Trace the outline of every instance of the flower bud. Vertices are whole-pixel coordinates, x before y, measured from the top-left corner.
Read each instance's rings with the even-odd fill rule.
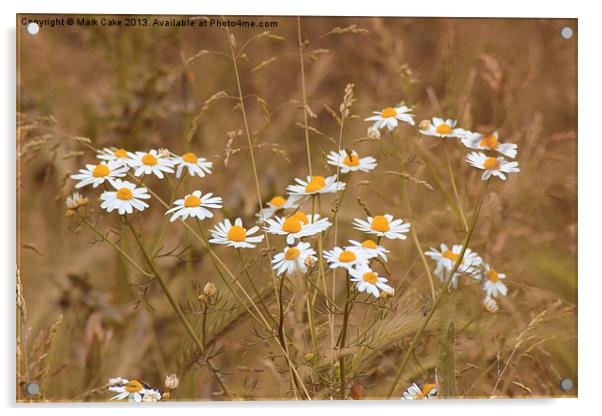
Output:
[[[170,390],[174,390],[178,388],[179,384],[179,380],[176,374],[172,372],[172,374],[167,375],[165,379],[165,387]]]
[[[213,282],[209,282],[204,286],[203,293],[207,298],[209,298],[215,295],[217,291],[217,287]]]

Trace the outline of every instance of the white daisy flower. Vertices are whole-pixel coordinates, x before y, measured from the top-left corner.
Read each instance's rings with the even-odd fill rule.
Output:
[[[170,158],[166,156],[165,152],[159,152],[153,149],[148,152],[136,152],[130,165],[135,169],[134,174],[136,176],[140,176],[144,174],[153,174],[160,179],[163,179],[165,173],[173,173],[173,162]]]
[[[142,398],[142,402],[155,402],[159,401],[163,398],[162,397],[161,393],[157,390],[153,389],[146,389],[145,393],[144,393]]]
[[[435,384],[425,384],[421,390],[415,382],[404,392],[402,399],[409,400],[419,400],[430,399],[436,396],[438,391],[438,386]]]
[[[358,247],[363,249],[367,254],[369,258],[373,258],[380,257],[384,262],[388,261],[387,255],[390,251],[385,248],[381,245],[379,245],[374,241],[370,239],[360,242],[353,240],[349,240],[349,244],[350,242],[353,247]]]
[[[120,215],[124,215],[126,213],[131,214],[134,209],[141,211],[150,206],[142,199],[148,199],[152,198],[145,187],[137,188],[135,184],[117,179],[113,181],[112,185],[117,191],[106,191],[102,193],[100,199],[103,201],[100,207],[110,212],[117,210]]]
[[[110,387],[107,389],[110,391],[117,394],[110,399],[113,400],[122,400],[127,398],[129,402],[142,402],[145,395],[156,396],[157,391],[146,386],[141,381],[134,379],[130,380],[119,378],[109,380]]]
[[[307,273],[308,268],[307,263],[311,263],[316,261],[315,250],[311,248],[310,244],[306,242],[300,242],[295,246],[291,246],[284,248],[282,252],[276,254],[272,261],[273,267],[277,274],[276,275],[300,273]]]
[[[124,167],[121,163],[113,161],[106,162],[102,162],[98,165],[90,164],[86,164],[84,169],[80,169],[79,173],[71,175],[71,179],[80,181],[74,186],[78,189],[88,185],[92,185],[94,189],[107,181],[110,183],[117,178],[120,178],[125,176],[127,172],[127,167]]]
[[[338,152],[332,151],[327,155],[328,164],[339,167],[341,173],[345,174],[351,171],[359,171],[368,172],[377,166],[376,159],[370,156],[361,158],[359,158],[358,153],[352,149],[349,154],[345,149]]]
[[[296,195],[303,195],[301,196],[328,193],[333,193],[345,189],[345,183],[336,181],[336,175],[327,177],[319,176],[314,176],[312,177],[308,176],[306,181],[296,178],[297,185],[289,185],[287,188],[289,194]]]
[[[298,196],[294,195],[290,195],[287,199],[279,195],[272,197],[272,199],[266,203],[267,207],[261,209],[259,213],[255,214],[260,224],[264,222],[267,218],[272,218],[277,212],[288,209],[293,209],[298,208],[301,204],[298,202],[302,199]]]
[[[497,130],[491,134],[486,136],[470,131],[466,131],[464,136],[461,140],[466,147],[472,149],[495,151],[507,157],[514,159],[517,154],[517,145],[510,143],[500,143]]]
[[[450,251],[445,243],[440,244],[441,252],[434,248],[424,253],[436,262],[435,275],[443,282],[448,281],[449,275],[453,269],[456,262],[462,250],[462,245],[454,245]],[[477,268],[482,264],[482,260],[480,256],[469,248],[466,248],[462,261],[451,280],[451,288],[457,288],[457,279],[460,274],[468,274],[476,280],[480,280],[480,275]]]
[[[507,292],[507,288],[501,280],[506,278],[506,275],[498,272],[492,268],[491,268],[489,264],[485,264],[484,267],[483,277],[484,277],[483,289],[486,293],[486,297],[496,297],[499,295],[506,296]]]
[[[349,269],[350,278],[352,282],[356,283],[356,289],[360,292],[366,292],[377,298],[380,297],[379,290],[389,293],[393,293],[394,289],[385,282],[389,281],[383,277],[379,277],[377,273],[372,270],[367,263],[361,263],[356,266]]]
[[[414,115],[410,113],[411,109],[404,105],[397,107],[388,107],[380,111],[373,111],[374,115],[365,119],[365,121],[374,121],[374,124],[370,128],[374,130],[380,129],[387,127],[390,132],[399,125],[398,121],[403,121],[413,126],[415,123],[413,119]]]
[[[323,250],[324,257],[329,264],[331,269],[342,268],[349,270],[354,266],[365,263],[367,263],[368,258],[368,253],[360,247],[347,247],[345,248],[335,247],[331,250]]]
[[[104,148],[97,152],[97,158],[106,161],[113,161],[117,162],[121,165],[126,167],[130,167],[130,164],[133,160],[134,154],[122,148]]]
[[[181,156],[177,156],[172,158],[173,163],[176,168],[176,178],[180,178],[185,167],[188,171],[189,176],[196,176],[203,177],[211,173],[212,163],[205,158],[199,157],[194,153],[188,152]]]
[[[84,206],[88,204],[88,198],[83,196],[80,193],[76,192],[67,197],[65,201],[67,209],[71,210],[75,210],[82,206]]]
[[[255,248],[255,243],[259,243],[264,240],[264,235],[253,236],[259,229],[259,227],[255,226],[249,229],[244,228],[241,218],[236,218],[233,225],[229,219],[225,219],[223,223],[218,223],[211,232],[213,238],[208,242],[215,244],[223,244],[230,247],[241,248]]]
[[[367,221],[357,218],[352,221],[355,229],[381,237],[385,237],[391,239],[406,239],[407,237],[405,234],[409,231],[411,224],[409,223],[403,223],[403,219],[397,219],[393,220],[393,216],[389,214],[367,217]]]
[[[166,211],[165,215],[173,213],[169,222],[173,222],[180,218],[185,221],[188,217],[198,218],[200,220],[213,217],[213,213],[207,209],[209,208],[216,209],[222,208],[222,198],[215,196],[211,193],[203,195],[201,191],[197,190],[190,194],[186,195],[183,199],[179,199],[174,202],[174,207]]]
[[[328,218],[320,218],[319,214],[310,215],[308,216],[301,211],[298,211],[289,217],[279,217],[277,216],[273,219],[266,219],[267,226],[263,228],[271,234],[282,235],[287,235],[287,244],[292,245],[296,239],[317,234],[329,228],[331,224]]]
[[[466,161],[472,166],[484,170],[484,172],[481,177],[482,180],[486,180],[493,176],[497,176],[502,180],[506,180],[506,177],[504,173],[508,173],[521,172],[516,161],[509,162],[502,157],[489,157],[483,153],[479,152],[471,152],[466,157]]]
[[[456,128],[457,120],[447,119],[446,120],[437,117],[433,117],[431,122],[430,122],[422,129],[420,129],[420,133],[425,135],[438,137],[442,138],[453,137],[457,138],[461,138],[465,135],[465,130],[460,128]]]

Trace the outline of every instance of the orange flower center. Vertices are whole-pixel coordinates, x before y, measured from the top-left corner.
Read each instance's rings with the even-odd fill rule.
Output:
[[[271,204],[276,207],[280,207],[284,205],[286,201],[282,196],[276,196],[270,200],[270,204]]]
[[[381,117],[385,118],[389,118],[394,117],[397,115],[397,111],[394,108],[390,107],[386,107],[381,113]]]
[[[190,152],[183,154],[182,157],[182,158],[185,162],[195,164],[198,162],[198,158],[194,153]]]
[[[295,247],[291,247],[285,252],[285,256],[284,256],[286,260],[295,260],[299,257],[300,253],[301,253],[299,249]]]
[[[228,232],[227,236],[230,241],[239,242],[243,242],[246,238],[246,231],[244,227],[233,225]]]
[[[497,137],[493,135],[489,135],[484,137],[480,140],[479,146],[480,145],[482,147],[486,147],[493,150],[497,148],[499,143]]]
[[[130,393],[136,393],[142,390],[143,386],[141,382],[137,380],[133,379],[133,381],[132,379],[126,387],[125,385],[125,390]]]
[[[109,167],[103,164],[98,164],[94,169],[92,173],[93,177],[97,178],[99,177],[103,177],[108,176],[110,172]]]
[[[120,188],[117,192],[117,198],[121,200],[129,200],[133,198],[133,194],[131,190],[128,188],[123,187],[125,188]]]
[[[352,156],[347,155],[344,159],[343,162],[346,166],[350,167],[354,167],[359,165],[359,159],[358,155],[354,154],[350,155]]]
[[[492,269],[486,271],[487,278],[492,282],[495,283],[499,281],[500,281],[500,279],[498,273]]]
[[[362,244],[361,243],[362,247],[371,249],[375,249],[377,248],[377,244],[372,240],[365,240]]]
[[[341,262],[348,263],[352,262],[356,260],[356,256],[352,251],[346,250],[339,255],[339,261]]]
[[[184,202],[184,206],[188,208],[195,207],[199,206],[201,202],[200,198],[194,195],[191,195],[187,196]]]
[[[450,134],[452,131],[452,127],[444,123],[444,124],[439,125],[436,130],[437,133],[440,134]]]
[[[442,257],[446,258],[450,260],[454,263],[456,262],[460,255],[453,252],[450,250],[446,250],[442,253]]]
[[[301,211],[296,211],[292,216],[292,217],[297,219],[304,224],[308,224],[309,223],[309,219],[305,213]]]
[[[142,163],[149,166],[153,166],[157,164],[157,158],[154,156],[150,154],[145,154],[142,158]]]
[[[125,149],[121,148],[114,151],[114,156],[118,158],[127,158],[128,156],[127,152]]]
[[[310,181],[306,186],[305,191],[309,193],[311,193],[319,191],[325,187],[326,185],[325,178],[322,176],[313,176]]]
[[[297,218],[293,216],[286,218],[282,225],[282,230],[289,233],[295,233],[300,232],[302,228],[301,221]]]
[[[384,216],[375,216],[372,221],[371,228],[376,231],[382,232],[386,232],[390,230],[389,222],[387,218]]]
[[[363,274],[362,279],[366,282],[373,284],[376,284],[378,281],[378,277],[376,273],[372,272],[367,272]]]
[[[436,384],[425,384],[422,389],[422,392],[424,396],[428,396],[431,391],[436,388]]]
[[[490,170],[499,170],[500,166],[500,162],[497,158],[489,157],[483,162],[483,166],[487,169]]]

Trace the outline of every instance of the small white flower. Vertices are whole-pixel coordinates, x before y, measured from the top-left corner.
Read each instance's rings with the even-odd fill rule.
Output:
[[[142,397],[142,402],[155,402],[160,401],[162,397],[160,392],[158,390],[152,389],[146,389]]]
[[[302,196],[309,195],[329,193],[334,193],[345,189],[345,183],[336,181],[336,175],[327,177],[319,176],[314,176],[312,177],[308,176],[306,181],[298,178],[294,180],[298,183],[295,185],[289,185],[287,188],[289,194]]]
[[[174,207],[166,211],[165,215],[173,213],[170,219],[171,223],[180,218],[185,221],[188,217],[198,218],[200,220],[213,217],[213,213],[207,208],[217,209],[222,208],[222,198],[209,193],[203,195],[201,191],[197,190],[190,194],[186,195],[183,199],[179,199],[174,202]]]
[[[325,250],[323,251],[324,257],[329,264],[331,269],[342,268],[349,270],[354,266],[365,263],[367,263],[368,258],[368,253],[360,247],[345,247],[347,248],[334,247],[331,251]]]
[[[414,115],[410,113],[411,109],[404,105],[397,107],[388,107],[380,111],[374,111],[372,116],[365,119],[365,121],[374,121],[374,124],[370,127],[375,130],[381,129],[386,127],[390,132],[398,126],[398,121],[403,121],[413,126],[415,123],[413,119]]]
[[[135,184],[117,179],[111,184],[117,191],[106,191],[102,193],[100,199],[103,201],[100,207],[110,212],[117,210],[120,215],[124,215],[126,213],[131,214],[134,209],[141,211],[150,206],[142,199],[150,199],[151,197],[146,188],[137,188]]]
[[[506,177],[504,173],[508,173],[521,172],[516,161],[509,162],[502,157],[489,157],[483,153],[479,152],[471,152],[466,157],[466,161],[472,166],[484,170],[484,172],[481,177],[482,180],[486,180],[493,176],[497,176],[502,180],[506,180]]]
[[[110,399],[113,400],[122,400],[127,398],[129,402],[142,402],[146,396],[146,401],[157,401],[155,400],[150,400],[153,398],[159,400],[161,395],[157,396],[157,391],[146,386],[136,379],[129,380],[118,377],[118,378],[109,379],[109,386],[108,390],[117,394]]]
[[[455,128],[457,121],[450,119],[445,120],[441,118],[433,117],[431,122],[429,122],[425,128],[420,130],[420,134],[421,133],[425,135],[438,137],[442,138],[453,137],[458,138],[462,138],[466,131],[460,128]]]
[[[421,390],[415,382],[404,392],[402,399],[409,400],[419,400],[430,399],[436,396],[438,391],[438,388],[436,384],[425,384]]]
[[[120,178],[125,176],[127,172],[127,167],[124,167],[121,163],[113,161],[101,162],[99,165],[87,164],[85,169],[80,169],[78,174],[71,175],[71,178],[80,181],[74,186],[78,189],[88,185],[92,185],[94,189],[106,181],[110,183],[117,178]]]
[[[111,386],[120,386],[127,385],[129,382],[130,381],[126,379],[121,377],[118,377],[114,378],[109,378],[108,385]]]
[[[134,175],[137,176],[152,174],[163,180],[164,173],[173,173],[173,161],[169,158],[165,156],[164,152],[159,152],[153,149],[148,152],[136,152],[130,165],[135,169]]]
[[[106,161],[113,161],[119,163],[121,166],[130,167],[130,164],[133,160],[134,154],[122,148],[104,148],[97,152],[97,158]]]
[[[409,231],[411,224],[409,223],[403,223],[403,219],[397,219],[393,220],[393,216],[389,214],[367,217],[367,221],[357,218],[353,220],[354,228],[361,231],[390,239],[406,239],[407,237],[405,234]]]
[[[370,258],[380,257],[384,262],[388,261],[387,255],[390,251],[385,248],[381,245],[379,245],[371,239],[368,239],[360,243],[360,242],[353,240],[349,240],[349,244],[350,242],[353,247],[358,247],[363,249],[367,254],[369,259]]]
[[[485,264],[484,266],[483,279],[484,277],[483,289],[486,293],[486,297],[496,297],[499,295],[506,296],[507,292],[507,288],[502,281],[502,279],[506,279],[506,275],[498,272],[492,268],[491,268],[489,264]]]
[[[465,147],[472,149],[495,151],[507,157],[514,159],[517,154],[517,145],[510,143],[500,143],[499,141],[498,132],[496,131],[491,134],[486,136],[470,131],[466,131],[464,136],[461,140]]]
[[[79,207],[84,206],[88,204],[88,198],[83,196],[80,193],[76,192],[66,197],[66,205],[67,209],[74,210],[78,209]]]
[[[394,289],[386,283],[388,279],[381,277],[379,277],[377,273],[372,270],[367,263],[361,263],[350,269],[349,272],[351,281],[355,283],[356,287],[359,292],[366,292],[377,298],[381,296],[378,290],[389,293],[393,293]]]
[[[499,308],[497,303],[493,298],[489,297],[486,296],[484,300],[483,299],[483,304],[485,308],[488,312],[493,313],[497,312]]]
[[[279,217],[277,216],[273,219],[266,219],[267,226],[263,229],[272,234],[283,235],[287,235],[287,244],[292,245],[296,239],[317,234],[328,229],[331,225],[330,221],[326,218],[320,218],[319,214],[310,215],[308,216],[301,211],[297,211],[293,215],[286,217]]]
[[[339,167],[341,173],[345,174],[351,171],[359,171],[368,172],[377,166],[376,159],[370,156],[361,158],[359,158],[358,153],[351,149],[350,154],[345,150],[341,150],[339,153],[332,151],[327,155],[328,164]]]
[[[290,195],[286,200],[284,197],[277,195],[272,198],[269,202],[266,203],[267,207],[261,209],[259,213],[255,214],[260,224],[264,223],[266,219],[271,218],[278,212],[289,209],[293,209],[297,208],[302,204],[299,202],[302,198],[298,196],[294,195]]]
[[[176,178],[180,178],[185,167],[188,171],[189,176],[196,176],[203,177],[211,173],[212,163],[205,158],[199,157],[194,153],[188,152],[181,156],[177,156],[172,158],[172,160],[176,168]]]
[[[213,238],[208,242],[215,244],[221,244],[237,248],[255,248],[255,243],[259,243],[264,240],[264,235],[253,236],[259,229],[259,227],[255,226],[248,229],[244,228],[241,218],[236,218],[233,225],[229,219],[225,219],[223,223],[218,223],[211,232]]]
[[[436,262],[435,275],[443,282],[447,282],[457,260],[462,250],[462,245],[454,245],[450,251],[446,244],[442,243],[440,247],[442,251],[432,248],[424,253]],[[466,248],[463,258],[454,275],[451,279],[451,288],[457,288],[457,279],[460,274],[468,274],[476,280],[480,280],[480,276],[478,268],[482,263],[482,259],[477,253],[472,251],[470,248]]]
[[[310,244],[306,242],[300,242],[295,246],[285,247],[282,252],[276,254],[272,261],[273,267],[277,274],[276,275],[300,273],[306,273],[308,269],[306,262],[308,258],[312,261],[316,261],[315,254],[316,254],[315,250],[311,248]]]

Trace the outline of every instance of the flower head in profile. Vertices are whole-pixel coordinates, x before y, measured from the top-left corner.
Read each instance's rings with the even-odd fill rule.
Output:
[[[285,273],[289,275],[296,273],[307,273],[308,268],[307,264],[317,261],[315,255],[316,253],[309,243],[305,242],[300,242],[295,246],[290,246],[286,247],[280,252],[275,255],[272,261],[273,267],[276,272],[279,276]]]
[[[89,201],[87,197],[82,196],[80,193],[76,192],[66,197],[65,201],[67,209],[70,210],[76,210],[81,207],[87,205]]]
[[[390,293],[394,293],[394,289],[387,284],[387,279],[379,276],[376,272],[371,269],[367,263],[361,263],[356,266],[349,269],[349,272],[351,281],[355,283],[356,289],[360,292],[365,292],[377,298],[380,298],[380,291]]]
[[[484,170],[481,179],[486,180],[493,176],[497,176],[502,180],[506,180],[506,176],[505,173],[521,172],[516,161],[509,162],[504,157],[490,157],[480,152],[471,152],[466,157],[466,161],[472,166]]]
[[[236,218],[233,225],[229,219],[225,219],[222,223],[218,223],[211,232],[213,238],[209,240],[210,243],[226,245],[230,247],[241,248],[254,248],[256,243],[260,243],[264,239],[264,235],[254,235],[259,229],[259,227],[255,226],[248,229],[244,228],[241,218]]]
[[[367,262],[368,258],[368,253],[360,247],[349,247],[343,248],[339,247],[335,247],[331,250],[324,250],[324,258],[329,264],[331,269],[342,268],[349,270],[353,267]]]
[[[79,173],[71,175],[71,178],[79,181],[76,185],[76,190],[91,184],[95,188],[106,182],[112,183],[116,178],[120,178],[125,176],[127,172],[127,167],[120,163],[115,161],[109,161],[107,162],[102,162],[96,165],[92,164],[86,164],[84,169],[80,169]]]
[[[97,152],[97,158],[103,160],[107,162],[111,161],[116,162],[122,166],[129,167],[133,159],[134,154],[122,148],[104,148]]]
[[[171,158],[170,159],[166,153],[162,151],[160,152],[154,149],[147,152],[136,152],[130,165],[135,169],[134,175],[137,176],[152,174],[160,179],[164,179],[164,173],[173,173],[173,162]]]
[[[456,128],[457,121],[450,119],[444,119],[436,117],[433,117],[431,122],[426,122],[424,126],[421,125],[420,133],[425,135],[443,138],[462,138],[466,131],[460,128]]]
[[[184,170],[187,169],[189,176],[195,176],[204,177],[207,175],[211,174],[212,162],[208,161],[206,158],[197,156],[195,153],[188,152],[180,156],[176,156],[171,159],[176,169],[176,178],[180,178]]]
[[[271,218],[278,212],[283,211],[289,209],[294,209],[299,207],[302,198],[296,195],[289,195],[287,199],[279,195],[275,195],[270,201],[266,203],[266,207],[262,208],[260,212],[256,214],[259,224],[264,223],[266,219]]]
[[[360,242],[353,240],[348,240],[352,247],[361,248],[367,255],[369,259],[378,257],[385,262],[389,261],[388,260],[387,255],[390,251],[385,248],[381,245],[379,245],[374,241],[370,239],[367,239],[362,242]]]
[[[502,280],[506,278],[506,275],[498,272],[492,268],[489,264],[484,264],[483,271],[483,289],[486,293],[486,297],[496,297],[499,295],[506,296],[507,292],[507,288],[504,284]]]
[[[319,194],[330,193],[335,193],[344,189],[345,189],[345,183],[337,181],[336,175],[327,177],[319,176],[308,176],[306,181],[298,178],[295,179],[297,185],[289,185],[287,188],[289,194],[302,196]]]
[[[217,209],[222,208],[222,198],[209,193],[203,195],[200,190],[197,190],[192,193],[185,196],[184,198],[176,200],[173,207],[166,211],[165,215],[172,214],[170,221],[173,222],[180,218],[185,221],[189,216],[201,220],[213,217],[213,213],[208,209]]]
[[[360,158],[357,152],[353,150],[342,150],[338,152],[331,151],[327,156],[328,164],[338,167],[341,173],[348,173],[354,171],[368,172],[377,166],[376,159],[370,156]]]
[[[436,262],[435,275],[443,282],[447,282],[450,278],[450,274],[459,258],[462,251],[462,245],[454,245],[450,250],[446,244],[442,243],[439,250],[432,248],[424,253],[429,257]],[[451,280],[451,287],[456,289],[458,276],[462,274],[467,274],[476,280],[480,280],[479,267],[482,263],[482,258],[475,252],[467,247],[459,265]]]
[[[496,130],[491,135],[484,135],[470,131],[466,131],[464,136],[461,140],[464,145],[468,148],[473,149],[494,151],[513,159],[517,156],[517,145],[510,143],[500,143],[498,133]]]
[[[380,111],[374,111],[372,116],[365,119],[365,121],[374,121],[374,122],[370,129],[378,130],[386,127],[390,131],[394,130],[399,124],[399,120],[413,126],[415,124],[413,114],[411,114],[411,109],[404,105],[396,107],[387,107]]]
[[[413,383],[404,393],[402,398],[406,400],[421,400],[434,398],[437,394],[438,390],[437,384],[425,384],[421,390],[416,383]]]
[[[483,305],[488,312],[493,313],[497,312],[499,308],[497,302],[492,297],[486,296],[483,301]]]
[[[279,217],[277,216],[273,219],[266,219],[267,224],[264,228],[268,233],[287,236],[287,244],[292,245],[296,239],[311,236],[322,232],[329,228],[331,224],[328,218],[320,218],[320,214],[308,215],[301,211],[298,211],[291,215],[286,217]]]
[[[135,379],[130,380],[119,377],[109,379],[109,385],[108,390],[117,394],[110,398],[113,400],[119,400],[128,399],[129,402],[145,402],[161,400],[161,394],[156,390],[151,388],[140,381]]]
[[[410,223],[404,223],[402,219],[393,219],[393,216],[389,214],[379,215],[372,217],[367,217],[367,220],[362,220],[357,218],[353,220],[354,228],[361,231],[390,239],[405,239],[411,225]]]
[[[131,214],[134,209],[142,211],[150,206],[145,201],[142,201],[151,197],[146,188],[142,187],[138,188],[135,184],[117,179],[113,181],[112,185],[116,191],[106,191],[102,193],[100,198],[102,201],[101,208],[111,212],[116,209],[120,215]]]

